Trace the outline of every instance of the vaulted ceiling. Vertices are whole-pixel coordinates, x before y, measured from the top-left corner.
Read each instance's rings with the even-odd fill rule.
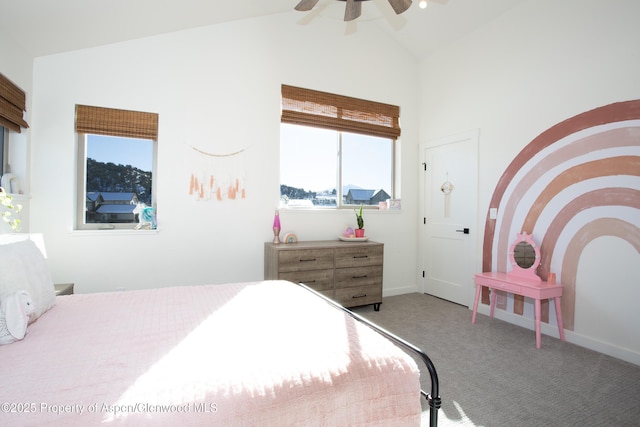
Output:
[[[0,31],[11,39],[29,55],[35,57],[144,37],[219,23],[282,13],[299,15],[298,25],[311,25],[329,19],[342,21],[346,2],[333,0],[320,0],[311,12],[300,12],[293,10],[299,0],[57,0],[0,0]],[[502,14],[524,0],[428,0],[429,6],[425,9],[420,9],[416,0],[405,13],[396,16],[387,0],[373,0],[363,3],[361,18],[345,24],[345,34],[357,31],[359,25],[378,25],[392,37],[405,46],[421,60],[435,50],[473,31]]]

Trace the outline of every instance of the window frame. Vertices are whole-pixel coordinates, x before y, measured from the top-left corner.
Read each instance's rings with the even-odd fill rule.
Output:
[[[1,125],[0,126],[0,177],[7,173],[8,165],[8,157],[9,153],[8,151],[9,147],[8,140],[9,133],[8,129]]]
[[[86,214],[87,192],[86,188],[87,172],[87,159],[86,154],[87,142],[88,136],[97,134],[77,133],[77,167],[76,180],[77,188],[76,207],[75,230],[134,230],[138,223],[137,221],[129,223],[106,222],[104,223],[86,223]],[[151,140],[153,149],[152,156],[152,166],[151,205],[157,213],[156,204],[156,184],[157,140]],[[108,136],[116,136],[114,135],[105,135]],[[138,139],[146,139],[144,138],[135,138]]]
[[[388,139],[391,145],[390,162],[390,199],[397,198],[399,194],[398,181],[398,153],[400,149],[400,137],[401,131],[399,121],[400,110],[398,106],[296,87],[282,84],[281,88],[282,104],[281,125],[307,126],[312,128],[325,129],[337,132],[338,145],[337,150],[336,203],[335,207],[319,206],[305,207],[301,209],[341,209],[352,208],[358,204],[347,204],[343,192],[343,139],[345,133]],[[300,209],[300,207],[282,206],[288,209]],[[279,182],[279,188],[285,183]],[[375,205],[363,205],[371,207]]]
[[[349,204],[343,201],[347,194],[343,194],[342,190],[344,186],[342,174],[343,166],[343,138],[344,132],[339,130],[339,154],[338,159],[339,163],[338,180],[339,180],[337,184],[340,188],[335,190],[339,196],[339,202],[336,207],[339,208],[352,208],[361,205],[357,204]],[[388,138],[391,146],[390,159],[390,190],[391,194],[389,194],[389,199],[395,199],[397,191],[396,190],[396,155],[399,143],[397,138]],[[378,208],[378,205],[370,205],[363,205],[363,207],[373,207]],[[368,136],[377,137],[373,135],[365,135]]]
[[[75,129],[76,139],[76,201],[74,225],[74,230],[134,230],[138,224],[137,220],[131,223],[117,223],[113,222],[101,223],[86,223],[86,213],[87,193],[86,189],[87,171],[87,141],[89,135],[97,135],[135,139],[144,139],[152,142],[152,165],[151,206],[157,214],[157,182],[158,122],[158,114],[137,111],[88,106],[84,105],[76,105]]]
[[[0,125],[17,133],[21,133],[21,129],[30,127],[24,119],[24,114],[26,111],[26,93],[0,72]]]

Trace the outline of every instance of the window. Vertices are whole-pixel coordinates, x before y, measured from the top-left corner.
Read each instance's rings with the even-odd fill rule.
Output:
[[[360,205],[376,205],[380,202],[395,197],[395,155],[400,134],[399,121],[399,108],[390,105],[282,85],[282,102],[283,106],[280,143],[280,193],[281,203],[289,207],[338,207]]]
[[[7,141],[5,128],[2,126],[0,126],[0,176],[4,175],[7,168],[7,152],[8,144],[5,142]],[[7,191],[11,191],[8,188]]]
[[[26,110],[26,96],[24,92],[7,78],[0,73],[0,125],[17,133],[21,133],[21,129],[29,127],[27,123],[23,118],[23,114]]]
[[[11,171],[8,170],[9,131],[21,133],[22,128],[29,128],[28,123],[24,120],[23,116],[26,109],[26,96],[23,90],[18,87],[2,74],[0,74],[0,176]],[[11,189],[5,189],[6,191],[11,192]]]
[[[155,208],[154,189],[156,155],[157,151],[157,114],[77,105],[76,110],[76,129],[78,141],[78,189],[76,215],[76,229],[133,229],[138,223],[138,212],[136,208],[140,204]]]

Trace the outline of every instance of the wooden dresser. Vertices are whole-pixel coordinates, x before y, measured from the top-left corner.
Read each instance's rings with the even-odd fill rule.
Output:
[[[280,279],[304,284],[347,307],[352,307],[373,304],[374,310],[378,311],[382,302],[382,289],[384,244],[370,241],[362,242],[345,242],[337,240],[332,241],[312,241],[283,244],[265,243],[265,254],[264,271],[266,280]]]

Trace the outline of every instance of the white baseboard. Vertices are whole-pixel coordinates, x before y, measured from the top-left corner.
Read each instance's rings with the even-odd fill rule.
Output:
[[[383,297],[386,297],[400,295],[410,293],[415,293],[419,292],[417,288],[417,286],[410,286],[401,288],[385,289],[383,285]]]
[[[598,340],[569,330],[565,330],[565,341],[623,360],[640,366],[640,353],[636,351]],[[504,310],[496,309],[494,317],[503,321],[535,331],[535,325],[533,319],[511,313]],[[559,338],[558,326],[541,323],[541,334]],[[479,304],[478,310],[478,314],[489,315],[489,306]],[[532,336],[532,342],[535,346],[535,336]],[[542,344],[544,346],[544,337]]]

